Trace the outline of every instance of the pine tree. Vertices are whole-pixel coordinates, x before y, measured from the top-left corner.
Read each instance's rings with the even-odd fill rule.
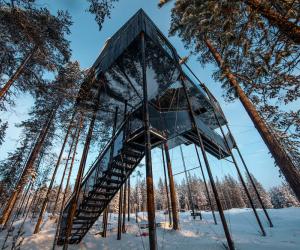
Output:
[[[15,151],[12,153],[8,153],[8,157],[0,163],[0,173],[1,183],[2,183],[0,192],[1,198],[2,201],[6,201],[9,196],[9,194],[13,191],[15,183],[16,183],[21,172],[27,156],[30,152],[29,139],[25,137],[21,142],[19,147],[17,147]]]
[[[155,190],[155,199],[156,209],[158,210],[162,210],[166,208],[166,197],[165,188],[163,182],[161,178],[160,177],[157,186],[157,188]]]
[[[3,144],[6,133],[6,131],[8,127],[8,122],[2,122],[1,118],[0,121],[0,146]]]
[[[205,194],[204,183],[198,178],[194,174],[193,176],[189,175],[189,176],[191,191],[192,196],[195,207],[195,209],[199,209],[201,210],[205,208],[208,202]]]
[[[33,117],[28,120],[23,122],[19,125],[25,128],[32,134],[38,135],[31,152],[25,165],[22,171],[22,173],[17,183],[16,184],[15,189],[10,196],[10,198],[4,210],[0,221],[3,224],[5,224],[9,218],[18,196],[22,191],[29,179],[35,172],[35,164],[39,154],[41,153],[43,148],[47,145],[47,142],[51,144],[49,139],[53,138],[55,127],[55,117],[58,112],[65,107],[61,104],[69,103],[62,94],[62,89],[58,88],[65,86],[66,82],[59,81],[58,83],[54,81],[52,87],[40,93],[36,98],[35,105],[29,115]]]
[[[274,207],[275,208],[295,207],[300,206],[300,204],[292,193],[289,187],[285,184],[283,184],[283,185],[275,187],[273,187],[270,191],[271,200]]]
[[[178,200],[179,205],[178,208],[181,209],[185,209],[185,199],[184,192],[185,192],[183,188],[182,190],[182,185],[180,185],[176,183],[176,188]]]
[[[141,200],[138,202],[140,202],[141,210],[142,211],[144,212],[147,211],[147,193],[146,180],[144,177],[141,181],[140,186]]]
[[[99,25],[99,28],[101,31],[103,23],[106,17],[110,17],[111,10],[113,7],[114,2],[116,2],[119,0],[86,0],[90,3],[88,11],[93,14],[95,15],[95,19],[98,25]]]
[[[274,207],[272,205],[271,198],[269,194],[263,187],[261,183],[252,175],[251,175],[257,189],[259,193],[263,203],[266,208],[270,208]],[[247,186],[253,201],[255,205],[255,207],[257,207],[261,208],[261,206],[258,200],[257,196],[248,176],[247,177]]]
[[[114,213],[116,213],[117,214],[119,210],[119,192],[117,192],[117,193],[110,203],[109,207],[111,212]]]
[[[43,8],[39,9],[33,4],[26,5],[21,1],[12,1],[14,5],[6,5],[0,2],[0,23],[4,38],[3,47],[11,49],[8,52],[12,54],[8,59],[17,54],[20,61],[11,60],[5,61],[11,69],[5,68],[3,73],[8,73],[15,72],[9,76],[9,80],[4,83],[0,91],[0,99],[3,99],[4,95],[10,94],[8,91],[13,83],[16,89],[23,91],[35,91],[40,88],[43,82],[42,78],[44,70],[54,72],[62,65],[69,60],[70,55],[69,42],[65,39],[65,35],[69,34],[69,27],[71,23],[69,14],[65,12],[59,11],[56,16],[52,15],[49,10]]]
[[[227,189],[227,193],[229,194],[229,197],[227,197],[227,204],[229,203],[231,204],[231,208],[241,208],[245,207],[245,203],[242,196],[242,191],[241,191],[239,183],[231,176],[230,175],[226,175],[224,180],[223,185],[222,183],[223,188]]]

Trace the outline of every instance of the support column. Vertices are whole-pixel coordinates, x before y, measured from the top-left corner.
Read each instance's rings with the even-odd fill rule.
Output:
[[[271,220],[264,204],[258,191],[251,174],[245,162],[243,157],[235,140],[233,137],[229,127],[227,123],[226,122],[226,126],[230,134],[230,135],[234,142],[235,146],[236,149],[242,162],[245,169],[248,177],[255,191],[257,197],[261,206],[268,221],[270,227],[273,227],[273,224]]]
[[[169,192],[169,188],[167,183],[166,168],[165,162],[164,151],[163,146],[161,147],[162,155],[163,166],[164,174],[164,179],[166,191],[167,199],[167,204],[169,219],[169,226],[170,228],[172,224],[171,211],[170,207]]]
[[[173,176],[171,163],[168,146],[167,142],[164,143],[164,148],[166,157],[167,167],[169,179],[170,192],[171,204],[172,210],[173,228],[174,230],[178,230],[179,228],[178,224],[177,201],[175,187]]]
[[[126,219],[126,208],[127,194],[126,196],[127,190],[127,183],[125,180],[124,187],[123,203],[123,212],[122,227],[122,233],[126,233],[126,227],[125,223]]]
[[[207,191],[207,196],[209,203],[212,213],[215,225],[217,225],[217,222],[216,217],[214,211],[214,209],[211,199],[209,192],[209,191],[206,180],[203,169],[199,154],[198,150],[196,145],[194,144],[197,156],[199,163],[200,168],[201,170],[203,181],[205,185],[206,193]]]
[[[230,154],[231,157],[234,165],[237,171],[238,175],[243,187],[247,197],[250,203],[252,209],[256,218],[258,224],[260,228],[261,232],[263,236],[266,236],[266,234],[262,224],[256,210],[250,194],[247,187],[239,168],[235,158],[230,148],[228,141],[220,122],[219,119],[216,114],[214,104],[213,106],[213,110],[214,116],[217,122],[222,134],[227,149]],[[210,99],[212,102],[214,101]]]
[[[130,184],[130,175],[128,178],[128,193],[127,208],[127,219],[129,223],[130,220],[130,194],[131,192],[130,187],[131,189]]]
[[[146,70],[145,46],[145,40],[144,33],[141,33],[141,39],[142,61],[143,83],[143,113],[145,133],[145,152],[146,172],[147,194],[147,206],[148,214],[149,236],[150,250],[156,250],[157,248],[156,226],[155,217],[154,194],[153,183],[152,168],[151,149],[150,126],[149,116],[148,97]]]
[[[260,204],[269,223],[269,227],[273,227],[273,224],[266,209],[259,193],[257,189],[253,179],[250,172],[242,155],[234,137],[228,124],[228,122],[225,123],[225,124],[230,136],[232,139],[236,149],[242,162],[247,174],[254,189]],[[217,106],[219,106],[218,102],[215,99],[212,94],[209,90],[205,85],[201,83],[201,85],[205,90],[209,98],[213,103],[217,103]],[[222,109],[219,107],[220,112],[225,120],[226,121],[226,118],[224,114]]]
[[[107,229],[108,219],[109,205],[105,208],[103,215],[103,224],[102,228],[103,226],[103,230],[102,237],[105,238],[106,238],[107,234]]]
[[[119,191],[119,202],[118,217],[118,225],[117,236],[117,240],[121,240],[121,233],[122,229],[121,231],[122,225],[122,201],[123,187],[122,185]]]
[[[183,163],[184,171],[186,179],[188,191],[188,197],[191,208],[193,215],[193,219],[195,219],[195,212],[193,200],[192,198],[190,185],[189,180],[187,173],[185,162],[182,149],[182,147],[180,144],[180,149],[182,161]],[[200,212],[200,217],[202,221],[202,217]]]
[[[203,141],[197,126],[195,117],[189,97],[186,85],[184,81],[183,76],[181,76],[181,80],[185,95],[187,100],[189,111],[191,121],[192,125],[192,129],[197,133],[197,137],[200,145],[201,150],[207,170],[208,174],[211,184],[212,188],[216,201],[223,227],[225,235],[227,240],[228,246],[230,250],[234,250],[234,244],[231,237],[226,220],[223,210],[215,184],[206,153],[204,147]]]

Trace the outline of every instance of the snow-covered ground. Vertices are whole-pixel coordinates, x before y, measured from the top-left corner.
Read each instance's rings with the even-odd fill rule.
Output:
[[[273,228],[269,228],[261,210],[259,210],[259,214],[263,221],[267,234],[266,238],[261,236],[253,214],[250,209],[232,209],[226,212],[226,216],[236,249],[254,250],[268,249],[273,250],[300,249],[300,208],[287,208],[283,209],[272,209],[268,210],[274,224]],[[194,221],[188,213],[180,213],[180,230],[176,232],[168,228],[168,215],[164,215],[163,212],[157,212],[157,222],[162,222],[162,227],[157,229],[158,245],[158,249],[182,249],[186,250],[199,249],[225,249],[224,245],[226,242],[220,221],[217,213],[218,225],[214,225],[210,212],[203,212],[204,217],[201,222],[198,218]],[[79,245],[71,245],[68,249],[102,249],[106,250],[111,249],[148,249],[148,237],[139,235],[148,229],[140,229],[135,222],[135,218],[133,214],[130,223],[127,223],[127,233],[122,235],[122,241],[116,240],[117,215],[111,214],[110,219],[108,238],[103,238],[98,234],[100,230],[101,221],[97,222]],[[21,249],[32,250],[51,249],[52,245],[55,225],[53,221],[49,219],[44,224],[40,233],[36,235],[31,236],[34,226],[34,222],[26,221],[25,228],[25,237],[22,243]],[[3,231],[0,235],[0,248],[2,246],[6,231]],[[139,216],[142,220],[144,214],[140,212]],[[146,219],[146,212],[143,218]],[[141,219],[140,224],[144,224]],[[62,249],[58,247],[55,249]]]

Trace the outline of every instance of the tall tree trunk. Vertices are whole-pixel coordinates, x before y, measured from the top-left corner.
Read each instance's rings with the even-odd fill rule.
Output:
[[[143,121],[145,133],[145,152],[146,174],[147,200],[148,227],[149,237],[149,246],[150,250],[157,250],[157,237],[156,233],[155,210],[154,192],[153,181],[152,163],[151,150],[151,146],[150,123],[149,115],[148,96],[148,88],[146,70],[145,40],[144,34],[142,31],[141,36],[142,63],[143,100]]]
[[[47,190],[46,196],[43,202],[37,222],[34,231],[33,235],[34,234],[38,233],[40,230],[40,225],[41,225],[44,213],[47,207],[48,202],[50,194],[52,190],[53,186],[56,176],[56,174],[60,165],[61,160],[69,135],[70,132],[72,127],[74,118],[75,116],[75,112],[74,112],[68,126],[63,143],[61,148],[60,153],[55,166],[49,186]]]
[[[221,56],[216,49],[209,40],[206,39],[205,42],[207,46],[217,63],[224,73],[229,81],[231,85],[235,90],[241,102],[248,114],[252,121],[268,148],[274,158],[276,163],[279,167],[286,179],[292,189],[300,202],[300,172],[293,163],[291,159],[271,132],[251,101],[249,99],[239,85],[235,76],[231,72],[228,66],[226,66]]]
[[[164,149],[162,145],[161,149],[162,153],[162,158],[164,174],[164,181],[166,192],[168,214],[169,216],[169,226],[170,228],[172,224],[171,211],[170,206],[169,189],[167,181],[166,168],[164,153]]]
[[[0,90],[0,101],[2,100],[4,96],[7,92],[16,79],[18,79],[18,78],[22,73],[27,64],[33,56],[37,50],[38,48],[37,46],[33,48],[29,54],[25,57],[23,61],[20,65],[16,71]]]
[[[73,148],[73,153],[71,157],[71,162],[69,170],[65,187],[65,191],[63,193],[63,197],[62,202],[60,208],[59,218],[57,223],[55,235],[52,249],[54,250],[57,242],[58,234],[59,234],[60,226],[63,214],[63,210],[65,206],[65,203],[67,199],[67,193],[69,189],[69,185],[75,160],[75,159],[77,152],[77,148],[79,140],[80,134],[82,127],[82,119],[80,118],[78,122],[77,120],[77,124],[72,140],[75,141],[74,149],[72,144],[70,147],[70,151]]]
[[[12,211],[16,202],[17,198],[22,191],[28,180],[30,176],[30,172],[34,169],[34,164],[41,150],[53,120],[57,109],[56,107],[51,113],[50,117],[49,118],[39,135],[39,137],[32,151],[24,169],[20,179],[16,186],[15,190],[12,194],[4,210],[0,219],[0,224],[5,224],[9,218]]]
[[[58,191],[56,197],[54,206],[52,211],[52,215],[54,215],[55,214],[59,199],[63,186],[63,184],[69,163],[69,160],[70,162],[73,147],[78,128],[78,123],[75,130],[75,131],[72,136],[72,133],[71,136],[71,142],[68,155],[66,160],[64,170],[61,179]]]
[[[77,208],[77,203],[79,198],[80,192],[80,187],[82,180],[86,163],[87,158],[89,150],[93,132],[97,113],[97,110],[99,105],[99,101],[98,102],[93,111],[93,115],[90,123],[88,132],[84,146],[80,163],[74,187],[74,196],[72,200],[70,205],[70,209],[67,216],[67,224],[65,240],[63,248],[64,250],[68,248],[68,244],[69,238],[70,237],[73,225],[73,219],[74,219]],[[98,101],[100,97],[100,90],[98,90],[99,92],[97,96]]]
[[[179,228],[178,217],[177,200],[175,186],[172,170],[172,168],[170,156],[167,142],[165,142],[164,145],[164,150],[166,158],[167,168],[169,180],[170,195],[172,212],[173,228],[174,230],[178,230]]]
[[[294,23],[290,21],[285,17],[276,11],[267,6],[266,5],[265,1],[259,0],[244,0],[243,2],[259,13],[268,20],[270,24],[277,27],[280,31],[282,33],[288,38],[295,42],[295,43],[300,44],[300,27],[298,26]]]

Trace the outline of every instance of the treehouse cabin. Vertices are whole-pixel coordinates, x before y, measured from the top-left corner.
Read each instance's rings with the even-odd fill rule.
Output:
[[[149,119],[149,129],[151,148],[161,147],[162,143],[167,142],[170,149],[183,144],[187,145],[194,144],[199,145],[196,129],[193,125],[189,108],[191,105],[197,128],[201,135],[205,151],[217,158],[222,159],[231,155],[227,148],[232,148],[234,144],[230,136],[227,136],[227,145],[216,129],[226,124],[224,116],[216,100],[205,91],[204,87],[189,69],[185,63],[180,63],[181,60],[175,49],[150,19],[143,10],[139,10],[133,17],[110,38],[108,39],[94,65],[90,68],[89,73],[82,85],[76,105],[79,111],[91,117],[96,112],[96,118],[108,131],[112,131],[111,139],[82,180],[79,195],[76,202],[77,206],[68,243],[73,244],[79,243],[98,218],[145,155],[145,119]],[[60,224],[58,244],[63,244],[66,238],[67,218],[71,205],[75,198],[74,194],[70,199],[64,210]],[[145,114],[145,99],[147,99],[148,107]],[[189,97],[189,102],[184,87],[186,87]],[[143,84],[146,80],[147,84],[146,90]]]

